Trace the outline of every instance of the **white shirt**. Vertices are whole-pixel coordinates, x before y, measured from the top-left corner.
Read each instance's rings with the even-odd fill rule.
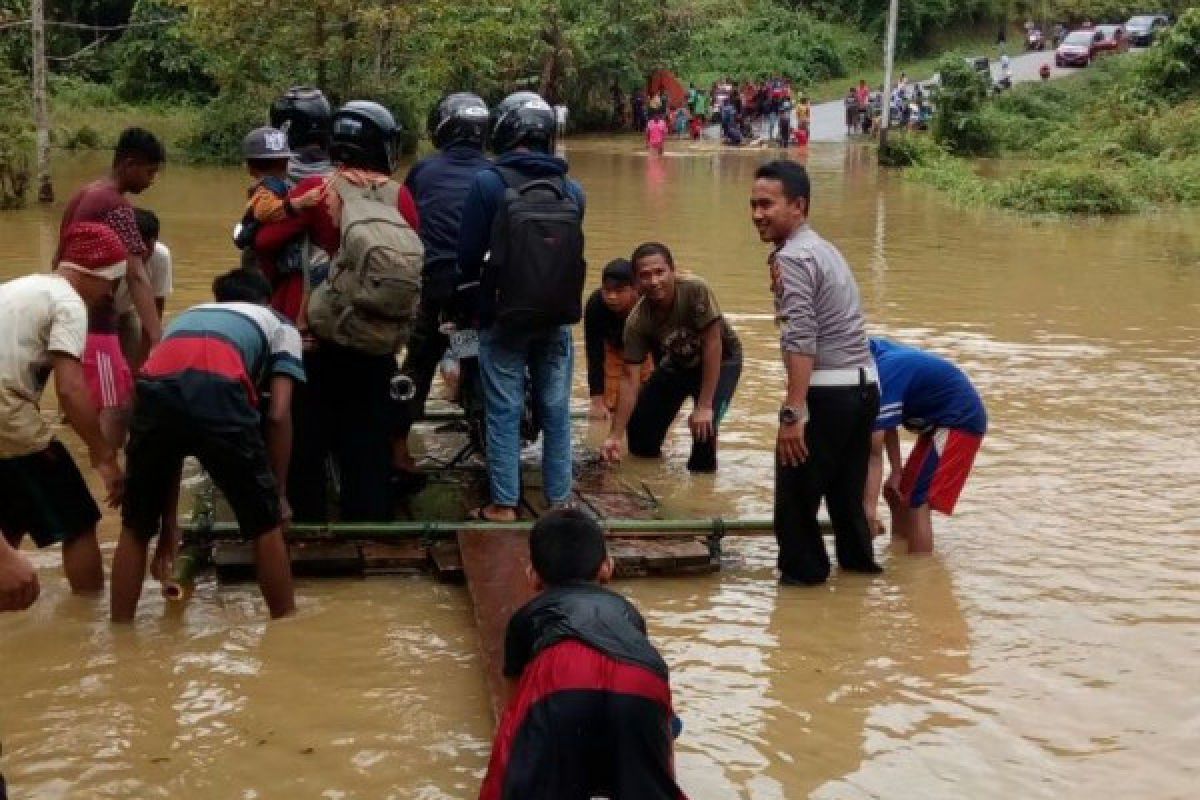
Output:
[[[161,242],[156,242],[153,253],[147,258],[145,263],[150,283],[156,299],[164,299],[170,296],[173,290],[173,266],[172,257],[168,247]],[[121,280],[116,291],[114,299],[114,308],[118,314],[125,314],[134,310],[132,299],[128,289],[127,280]]]
[[[0,284],[0,457],[11,457],[36,452],[48,445],[53,433],[40,414],[38,404],[51,372],[53,352],[82,360],[87,334],[87,309],[81,297],[62,276],[51,274],[34,274]]]

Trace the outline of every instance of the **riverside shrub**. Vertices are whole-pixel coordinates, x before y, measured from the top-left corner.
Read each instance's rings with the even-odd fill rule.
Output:
[[[1137,207],[1125,181],[1115,173],[1082,166],[1057,166],[1027,172],[998,183],[991,191],[996,203],[1002,207],[1018,211],[1034,213],[1128,214]]]

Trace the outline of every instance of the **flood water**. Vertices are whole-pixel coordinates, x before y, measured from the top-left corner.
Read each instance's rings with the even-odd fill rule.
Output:
[[[877,544],[886,573],[876,578],[836,575],[824,589],[778,589],[770,539],[728,540],[726,569],[713,576],[619,582],[640,607],[673,672],[675,700],[685,726],[676,755],[680,782],[692,799],[1194,797],[1200,782],[1200,696],[1196,692],[1200,637],[1200,459],[1192,434],[1200,392],[1200,215],[1175,213],[1119,220],[1031,220],[994,212],[958,210],[932,191],[877,172],[866,150],[829,144],[811,151],[814,225],[842,249],[856,271],[871,330],[943,352],[967,370],[987,402],[992,426],[955,517],[935,520],[937,555],[914,559]],[[473,798],[485,767],[492,726],[467,593],[420,577],[298,583],[299,617],[269,626],[256,587],[201,584],[183,614],[171,611],[148,584],[135,627],[112,629],[105,601],[70,597],[54,550],[37,554],[44,594],[31,612],[0,617],[0,764],[14,798]],[[574,140],[566,152],[589,195],[586,230],[592,271],[644,240],[662,240],[711,283],[747,348],[744,376],[722,436],[721,470],[714,478],[688,475],[683,417],[664,461],[623,465],[679,514],[769,515],[775,418],[783,387],[762,245],[748,219],[748,190],[760,153],[693,153],[648,160],[633,140]],[[205,299],[212,276],[234,264],[228,232],[240,211],[246,178],[237,171],[172,166],[139,202],[158,211],[177,266],[172,311]],[[44,266],[52,253],[60,206],[0,215],[2,279]],[[63,197],[104,165],[95,159],[62,163],[56,186]],[[116,519],[109,513],[102,529],[110,557]],[[581,349],[577,397],[584,398]]]

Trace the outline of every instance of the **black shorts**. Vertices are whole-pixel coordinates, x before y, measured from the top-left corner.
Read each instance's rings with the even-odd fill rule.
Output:
[[[123,525],[145,541],[156,535],[169,493],[178,479],[183,459],[190,454],[197,458],[232,508],[243,536],[257,537],[279,527],[282,517],[277,484],[268,462],[264,440],[258,428],[252,425],[218,432],[139,387],[126,452],[127,479],[122,517]]]
[[[0,460],[0,530],[14,547],[19,543],[25,534],[29,534],[39,549],[70,540],[93,532],[102,515],[72,457],[60,441],[54,440],[43,450],[28,455]]]

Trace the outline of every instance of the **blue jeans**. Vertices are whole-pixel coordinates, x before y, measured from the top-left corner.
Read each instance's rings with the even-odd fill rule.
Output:
[[[573,343],[569,325],[546,330],[516,331],[495,327],[479,330],[479,361],[486,407],[486,448],[492,501],[495,505],[516,507],[520,496],[520,425],[524,408],[526,369],[530,378],[534,405],[543,431],[542,471],[546,498],[549,503],[563,503],[569,499],[572,481],[572,448],[570,402],[573,367]]]

